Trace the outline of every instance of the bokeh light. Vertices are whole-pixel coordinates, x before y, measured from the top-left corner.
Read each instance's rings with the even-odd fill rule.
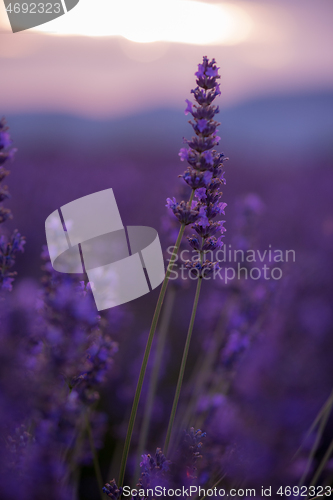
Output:
[[[59,18],[44,25],[35,28],[35,30],[51,34],[93,36],[121,36],[131,41],[141,43],[149,43],[158,41],[183,43],[199,45],[224,44],[229,45],[236,44],[246,40],[251,31],[252,24],[250,16],[240,7],[228,3],[222,4],[213,4],[187,0],[145,0],[138,2],[134,0],[124,0],[120,2],[108,0],[81,0],[76,8]],[[212,21],[219,29],[213,30],[211,25]]]

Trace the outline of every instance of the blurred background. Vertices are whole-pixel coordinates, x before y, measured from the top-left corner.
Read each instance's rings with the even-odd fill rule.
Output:
[[[50,23],[22,33],[11,34],[4,6],[0,1],[0,114],[6,116],[17,152],[8,181],[12,197],[8,204],[15,217],[6,227],[19,229],[27,238],[26,253],[18,259],[16,269],[19,274],[17,281],[40,279],[40,252],[45,240],[44,220],[52,211],[75,199],[108,187],[113,187],[124,224],[153,226],[158,230],[165,245],[169,242],[160,221],[165,213],[165,198],[176,195],[183,167],[178,156],[183,137],[191,137],[191,129],[184,114],[185,100],[196,85],[194,74],[204,55],[216,60],[222,74],[219,122],[220,148],[230,159],[226,164],[226,184],[223,200],[228,203],[225,244],[232,244],[239,201],[252,192],[265,208],[256,229],[258,248],[295,249],[296,262],[282,280],[282,298],[269,319],[273,327],[243,364],[232,393],[238,408],[222,410],[217,402],[211,418],[212,428],[223,444],[229,436],[242,435],[244,447],[232,462],[230,477],[244,477],[244,472],[259,484],[264,476],[268,483],[285,472],[287,451],[283,446],[284,440],[296,445],[328,395],[333,381],[331,361],[333,312],[332,308],[333,190],[333,94],[332,25],[333,5],[331,0],[282,0],[215,2],[178,1],[142,2],[123,2],[121,7],[114,2],[81,0],[71,12]],[[156,415],[155,445],[170,403],[194,290],[190,288],[178,298],[179,309],[172,321],[176,356],[168,355],[173,368],[169,384],[164,387],[166,398]],[[134,343],[130,333],[118,338],[123,362],[128,352],[142,353],[158,290],[128,305],[143,338]],[[199,315],[196,335],[199,346],[209,318],[216,317],[209,307],[219,295],[208,283],[204,290],[205,310]],[[133,367],[133,380],[129,377],[126,394],[119,369],[117,382],[129,399],[139,365]],[[122,419],[116,411],[113,435],[124,433]],[[129,403],[123,401],[120,413],[127,413]],[[193,351],[192,367],[201,351]],[[273,460],[268,459],[268,449],[276,451]],[[271,440],[272,427],[277,438]],[[236,424],[243,429],[236,434]]]
[[[155,225],[164,212],[165,198],[173,194],[183,167],[177,156],[184,136],[189,137],[191,132],[184,113],[185,103],[195,85],[194,72],[203,55],[214,57],[221,68],[220,127],[221,147],[229,159],[225,200],[230,208],[235,197],[244,192],[257,191],[268,205],[268,242],[280,246],[287,237],[287,246],[314,247],[319,238],[330,238],[333,233],[333,221],[329,206],[331,173],[333,116],[332,111],[332,87],[333,79],[331,18],[333,7],[330,0],[308,1],[253,1],[225,3],[209,2],[141,2],[138,12],[133,2],[123,2],[123,9],[114,2],[96,1],[92,7],[90,2],[81,0],[77,7],[64,16],[33,30],[12,34],[3,4],[0,4],[1,114],[6,116],[18,151],[10,180],[12,196],[11,207],[15,215],[15,224],[30,240],[20,274],[33,275],[38,269],[38,249],[44,241],[44,222],[47,215],[64,203],[107,186],[113,187],[125,223]],[[308,238],[308,217],[314,217],[314,211],[318,214],[311,226],[318,237]],[[150,204],[144,201],[148,192]]]

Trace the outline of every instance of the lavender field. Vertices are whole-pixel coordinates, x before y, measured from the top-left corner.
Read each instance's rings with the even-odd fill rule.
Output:
[[[54,113],[9,113],[0,125],[1,236],[0,245],[1,274],[0,401],[1,438],[0,469],[0,498],[30,500],[93,500],[99,498],[198,498],[229,496],[237,498],[330,498],[333,481],[333,376],[332,363],[333,233],[332,160],[333,94],[327,91],[302,92],[256,98],[218,110],[224,79],[214,61],[204,58],[192,69],[192,94],[184,95],[185,114],[172,106],[143,111],[121,118],[99,120]],[[161,287],[134,301],[98,313],[86,275],[60,274],[51,267],[45,237],[45,218],[63,204],[112,186],[124,224],[152,226],[159,232],[165,259],[166,277]]]

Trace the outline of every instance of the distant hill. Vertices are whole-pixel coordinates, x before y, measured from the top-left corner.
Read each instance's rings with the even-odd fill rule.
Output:
[[[327,153],[331,147],[333,132],[333,92],[322,94],[299,94],[264,98],[244,103],[221,111],[219,118],[222,123],[220,127],[221,145],[231,157],[232,153],[241,154],[256,154],[258,161],[262,160],[275,162],[276,155],[293,154],[301,160],[310,153],[315,154]],[[45,114],[16,115],[8,117],[15,140],[20,142],[25,149],[32,147],[32,142],[42,144],[46,147],[61,146],[74,151],[78,149],[87,152],[97,149],[124,154],[139,147],[151,148],[178,149],[183,136],[189,137],[191,130],[187,123],[187,119],[180,110],[170,109],[160,109],[126,117],[99,121],[67,115]]]

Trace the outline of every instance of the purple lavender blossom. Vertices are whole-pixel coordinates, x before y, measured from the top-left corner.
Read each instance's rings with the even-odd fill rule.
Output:
[[[0,350],[3,354],[0,365],[0,391],[1,409],[0,418],[4,441],[0,456],[0,498],[11,498],[11,491],[24,500],[31,500],[47,497],[53,500],[69,500],[70,496],[68,485],[63,482],[67,473],[67,466],[62,459],[64,445],[61,437],[65,429],[63,425],[65,421],[59,418],[63,410],[61,396],[63,392],[63,384],[59,383],[59,388],[55,390],[56,384],[52,383],[52,373],[45,358],[46,351],[38,343],[38,322],[35,311],[23,308],[19,300],[12,298],[9,294],[4,301],[5,308],[1,311]]]
[[[167,460],[160,448],[157,448],[155,455],[146,454],[142,455],[142,460],[140,464],[141,470],[141,474],[138,482],[136,486],[138,493],[132,500],[145,500],[149,498],[155,498],[150,494],[138,495],[141,491],[145,492],[149,489],[158,486],[166,487],[168,484],[168,477],[169,475],[171,462]],[[114,479],[103,486],[103,492],[113,500],[119,500],[124,489],[118,487]]]
[[[4,338],[0,334],[0,347],[5,349],[7,362],[0,364],[0,404],[11,417],[6,420],[1,417],[1,422],[4,433],[8,427],[7,450],[0,462],[0,497],[7,498],[4,491],[14,485],[19,497],[25,500],[44,498],[67,500],[73,497],[74,480],[73,473],[81,464],[91,463],[91,451],[88,447],[86,428],[88,414],[94,442],[97,448],[103,445],[106,419],[104,415],[93,410],[92,404],[99,400],[99,389],[105,381],[113,360],[117,347],[110,337],[105,320],[97,315],[92,295],[88,287],[79,283],[79,277],[54,272],[44,249],[43,256],[45,261],[43,283],[43,289],[39,294],[36,314],[32,316],[34,321],[31,329],[28,321],[15,326],[14,333],[9,329],[17,316],[10,314],[4,329],[10,333]],[[15,238],[13,248],[20,248],[20,238]],[[11,380],[9,385],[7,377]]]
[[[220,188],[225,183],[223,167],[224,154],[211,149],[218,144],[220,139],[217,135],[217,128],[219,123],[213,120],[219,109],[211,103],[220,92],[217,81],[220,77],[215,60],[209,61],[207,57],[203,57],[203,63],[198,65],[198,70],[196,74],[198,87],[192,91],[197,104],[192,104],[188,99],[185,114],[191,113],[194,120],[190,122],[196,135],[189,140],[183,139],[190,147],[181,149],[179,154],[181,161],[188,161],[189,166],[182,176],[184,180],[192,189],[198,199],[197,203],[190,206],[182,200],[179,204],[175,198],[167,200],[167,207],[171,209],[181,223],[187,225],[191,224],[197,235],[188,236],[189,245],[201,255],[201,262],[185,264],[192,272],[199,272],[200,277],[211,275],[219,269],[217,263],[202,262],[204,253],[220,249],[223,244],[222,239],[226,230],[223,226],[223,221],[213,221],[217,216],[223,214],[227,204],[220,201],[222,194]],[[219,231],[220,235],[215,237]]]
[[[179,231],[179,227],[178,220],[174,216],[173,210],[168,210],[166,214],[162,217],[161,232],[165,237],[163,241],[164,245],[162,245],[166,248],[165,255],[166,260],[169,261],[170,257],[170,249],[173,248],[174,243],[177,239]],[[177,272],[173,274],[171,279],[172,283],[168,284],[172,286],[176,289],[184,289],[189,287],[190,285],[189,281],[181,278],[181,273]],[[177,194],[182,198],[188,197],[189,189],[187,184],[181,184],[176,186]],[[180,252],[187,249],[186,239],[182,238],[179,249]],[[173,265],[173,270],[175,270],[179,264],[177,260]]]
[[[3,235],[0,236],[0,289],[7,291],[12,291],[12,284],[16,275],[16,273],[9,270],[14,266],[17,254],[24,252],[25,238],[21,236],[19,232],[15,230],[11,237],[7,238]],[[4,118],[0,122],[0,183],[11,173],[3,167],[4,163],[13,157],[16,150],[11,148],[12,142]],[[13,217],[10,210],[0,205],[0,224]],[[10,198],[10,194],[8,190],[7,186],[0,186],[0,203]]]
[[[168,461],[162,452],[161,448],[157,448],[156,452],[154,457],[149,454],[142,456],[142,461],[140,465],[146,474],[152,475],[156,475],[161,472],[161,473],[166,472],[169,470],[170,461]]]
[[[188,168],[184,173],[182,177],[185,181],[192,189],[196,189],[204,187],[207,187],[212,178],[212,172],[208,171],[204,172],[198,171],[189,167]]]
[[[185,115],[186,115],[190,113],[192,113],[193,106],[192,102],[187,99],[186,98],[187,108],[185,110]]]
[[[53,270],[48,259],[47,249],[45,247],[42,254],[45,261],[44,267],[45,275],[43,280],[44,292],[39,301],[39,309],[46,322],[42,334],[46,343],[51,347],[50,354],[50,368],[54,367],[55,371],[61,373],[70,390],[76,390],[85,404],[93,401],[99,397],[95,388],[104,382],[112,364],[114,354],[117,352],[117,345],[106,332],[107,323],[96,312],[95,305],[89,285],[85,286],[79,279]]]
[[[107,496],[113,500],[117,500],[121,498],[122,493],[123,489],[120,487],[119,489],[115,481],[115,478],[108,483],[107,482],[103,488],[103,491]]]
[[[167,460],[162,451],[161,448],[157,448],[154,456],[148,454],[142,455],[142,462],[140,463],[141,471],[142,471],[137,485],[138,490],[143,490],[145,491],[149,488],[153,488],[157,486],[166,486],[170,480],[169,474],[171,462]],[[146,496],[143,498],[151,498],[151,496]],[[136,498],[139,500],[140,496]]]
[[[214,216],[207,213],[207,207],[213,212],[213,207],[206,203],[202,203],[204,199],[203,189],[208,189],[210,184],[215,187],[213,180],[223,177],[223,154],[211,149],[218,144],[220,139],[217,135],[217,127],[219,123],[215,121],[214,117],[219,111],[217,106],[211,104],[219,93],[217,81],[220,77],[214,58],[211,62],[204,56],[203,63],[198,65],[197,80],[198,87],[192,91],[196,101],[196,105],[186,99],[187,106],[185,110],[186,115],[190,113],[195,121],[189,121],[196,135],[189,140],[183,139],[188,144],[189,148],[181,148],[179,154],[181,161],[187,161],[189,166],[182,176],[185,182],[191,187],[193,191],[201,190],[198,207],[189,206],[184,200],[179,203],[174,199],[167,198],[167,207],[173,211],[180,223],[187,225],[196,222],[204,227],[209,224],[208,219]],[[215,205],[216,215],[221,212],[222,205]],[[195,208],[195,214],[191,209]]]
[[[200,188],[196,190],[195,196],[201,201],[206,199],[207,197],[206,189],[204,188]]]
[[[202,440],[206,437],[206,434],[199,429],[195,430],[192,426],[189,430],[184,430],[177,449],[172,460],[173,464],[173,481],[177,486],[181,485],[187,487],[194,485],[197,479],[197,469],[198,461],[202,459],[202,455],[201,452],[203,444]]]
[[[1,167],[0,174],[0,179],[3,174],[4,170],[2,166],[8,161],[12,159],[17,149],[11,147],[12,141],[4,117],[0,121],[0,169]],[[7,173],[4,175],[8,175],[8,171]]]
[[[218,272],[220,268],[218,262],[211,262],[207,260],[206,261],[202,263],[198,262],[188,261],[185,262],[185,266],[188,270],[189,268],[190,275],[194,278],[202,277],[203,278],[207,279]]]
[[[210,220],[209,225],[205,226],[198,224],[200,223],[195,223],[192,227],[197,233],[200,236],[204,239],[206,239],[210,237],[215,235],[220,232],[222,233],[222,237],[224,237],[223,234],[226,230],[223,225],[226,221],[221,221],[211,222]]]
[[[12,291],[12,283],[16,274],[15,272],[10,272],[10,269],[15,265],[16,256],[24,251],[25,238],[21,236],[19,232],[16,229],[13,234],[9,240],[4,236],[0,236],[0,269],[1,267],[0,276],[0,287],[4,290]]]
[[[204,252],[209,251],[213,251],[222,247],[223,244],[222,239],[223,235],[218,238],[214,237],[216,236],[211,236],[206,239],[202,247],[202,249]]]

